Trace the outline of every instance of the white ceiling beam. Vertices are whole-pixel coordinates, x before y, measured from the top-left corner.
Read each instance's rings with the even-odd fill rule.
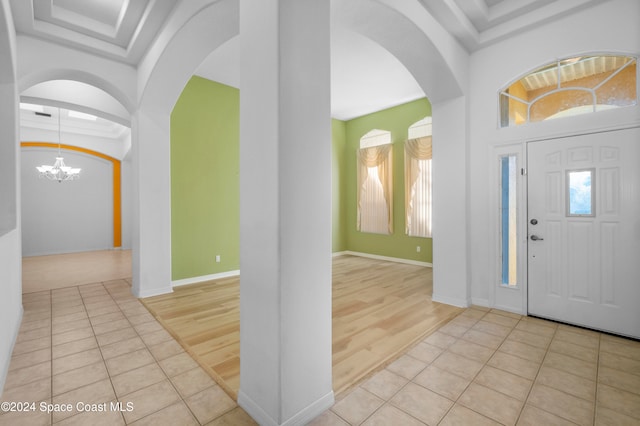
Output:
[[[552,22],[571,13],[610,0],[564,0],[552,2],[521,15],[513,17],[503,23],[494,26],[480,33],[479,42],[480,46],[485,46],[504,39],[515,33],[519,33],[548,22]]]
[[[437,21],[469,51],[473,51],[477,48],[478,44],[479,33],[475,26],[462,9],[458,5],[455,0],[420,0],[425,7]]]

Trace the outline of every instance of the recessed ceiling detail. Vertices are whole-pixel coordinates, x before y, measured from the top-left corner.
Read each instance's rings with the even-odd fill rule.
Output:
[[[10,0],[17,32],[49,40],[123,62],[136,65],[147,50],[174,7],[176,2],[170,0]]]
[[[603,3],[609,0],[473,0],[451,0],[447,1],[433,0],[420,0],[426,9],[469,51],[473,51],[535,26],[560,18],[581,9]]]

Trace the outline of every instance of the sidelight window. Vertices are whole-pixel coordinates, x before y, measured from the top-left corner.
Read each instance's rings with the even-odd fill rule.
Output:
[[[499,157],[500,177],[500,233],[501,275],[501,284],[508,286],[517,286],[517,155],[506,155]]]

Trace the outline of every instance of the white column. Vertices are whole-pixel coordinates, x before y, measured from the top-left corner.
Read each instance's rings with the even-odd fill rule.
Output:
[[[16,81],[16,59],[15,30],[12,23],[9,2],[5,0],[0,0],[0,73],[0,248],[0,325],[0,394],[1,396],[11,361],[12,352],[18,335],[22,318],[22,281],[20,177],[19,116],[19,100]]]
[[[23,310],[22,305],[22,268],[20,202],[20,175],[19,120],[19,103],[16,85],[10,82],[4,83],[0,77],[0,147],[0,178],[0,250],[0,296],[0,363],[0,394],[1,396],[9,368],[12,353],[20,328]],[[0,43],[0,54],[5,53],[5,46]],[[0,22],[0,31],[3,26]]]
[[[333,405],[331,354],[331,149],[329,0],[243,0],[240,4],[241,70],[240,111],[240,247],[241,274],[240,295],[241,327],[241,372],[238,402],[258,423],[267,425],[303,424]]]
[[[133,220],[132,243],[133,294],[138,297],[147,297],[172,292],[171,279],[171,200],[169,116],[151,118],[139,109],[132,117],[132,179],[133,187],[132,200]]]
[[[467,120],[465,96],[433,104],[433,207],[433,301],[464,307],[469,306],[468,245],[469,241],[468,220],[468,156],[466,127]]]

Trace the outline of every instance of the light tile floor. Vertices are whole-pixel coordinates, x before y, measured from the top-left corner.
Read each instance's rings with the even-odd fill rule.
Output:
[[[36,403],[31,412],[0,412],[0,425],[135,425],[250,425],[255,423],[199,366],[131,293],[130,285],[124,280],[23,294],[24,313],[22,325],[13,353],[5,386],[0,401]],[[110,409],[112,403],[122,402],[122,411]],[[55,409],[50,413],[45,412],[50,403]]]
[[[314,421],[313,425],[574,425],[640,425],[640,342],[582,329],[498,311],[470,308],[408,351],[395,361],[351,390],[339,396],[335,405]],[[34,411],[0,413],[0,425],[163,425],[248,425],[255,424],[192,359],[132,295],[128,281],[117,280],[23,295],[24,316],[1,401],[37,403]],[[77,402],[107,408],[104,412],[78,412]],[[40,412],[40,402],[58,405],[53,413]],[[111,411],[110,402],[122,402],[123,411]],[[71,404],[72,411],[61,411],[67,404]]]
[[[345,395],[341,395],[334,406],[314,421],[312,425],[531,425],[640,425],[640,342],[538,319],[474,307],[469,309],[412,348],[401,357]]]

